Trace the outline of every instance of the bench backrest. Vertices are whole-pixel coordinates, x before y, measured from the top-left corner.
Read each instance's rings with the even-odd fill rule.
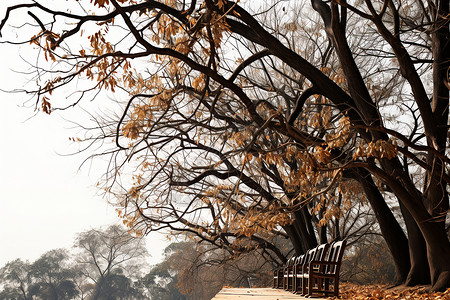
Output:
[[[317,247],[314,248],[309,250],[308,250],[305,256],[306,256],[304,262],[304,264],[308,264],[313,260],[314,260],[317,250]]]
[[[295,265],[302,265],[305,258],[305,254],[301,254],[303,255],[298,256],[295,262]]]
[[[289,259],[286,265],[286,267],[294,265],[298,266],[307,265],[312,261],[316,260],[320,260],[320,261],[324,260],[328,252],[328,250],[330,246],[330,244],[323,244],[307,251],[306,253],[301,255],[297,257],[293,257]]]
[[[286,266],[287,267],[293,266],[296,260],[296,256],[293,256],[287,261]]]
[[[328,252],[328,250],[330,246],[330,244],[326,243],[318,246],[317,246],[316,250],[317,249],[314,257],[313,260],[320,261],[324,260]]]
[[[343,256],[346,244],[346,240],[335,242],[331,245],[328,256],[327,261],[336,263],[338,264],[329,265],[327,268],[326,273],[333,274],[339,273],[340,265],[342,261]]]

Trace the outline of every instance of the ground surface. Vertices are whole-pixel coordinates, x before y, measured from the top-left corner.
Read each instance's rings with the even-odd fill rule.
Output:
[[[426,293],[425,291],[427,287],[422,286],[416,287],[409,287],[399,286],[394,288],[390,288],[386,286],[376,285],[357,285],[345,283],[342,283],[340,287],[340,295],[339,299],[345,300],[349,299],[358,300],[450,300],[450,289],[442,293]],[[305,298],[280,289],[264,288],[224,288],[211,300],[231,300],[235,299],[242,300],[255,300],[259,299],[264,300],[284,300],[289,299],[293,300],[310,299],[325,299],[323,298]]]
[[[291,300],[311,299],[292,294],[292,293],[285,291],[281,289],[263,288],[224,288],[211,300],[230,300],[234,299],[245,300],[251,299],[254,300],[258,299],[271,300],[280,300],[293,299]],[[322,298],[313,298],[316,299],[324,299]]]

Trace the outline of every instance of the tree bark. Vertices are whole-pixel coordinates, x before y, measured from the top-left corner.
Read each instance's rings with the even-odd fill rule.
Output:
[[[407,228],[409,248],[409,252],[411,267],[404,282],[406,286],[413,286],[421,284],[430,284],[430,271],[427,256],[426,244],[423,236],[417,224],[409,212],[404,206],[401,202],[399,202],[402,214]]]
[[[383,196],[374,182],[369,172],[364,169],[359,169],[357,174],[358,180],[362,185],[368,200],[374,212],[380,227],[381,232],[393,258],[396,270],[396,282],[399,284],[405,282],[410,271],[411,264],[408,244],[408,240],[400,225],[393,214],[391,210],[386,203]]]
[[[431,281],[431,291],[442,291],[449,287],[450,279],[450,260],[447,258],[450,257],[450,244],[446,232],[439,222],[434,222],[433,218],[428,212],[423,202],[423,195],[419,192],[406,174],[400,169],[396,169],[397,163],[399,164],[397,160],[392,161],[380,160],[386,172],[378,173],[400,199],[405,208],[411,215],[418,227],[426,243],[426,253],[429,266]],[[416,241],[420,240],[420,235],[416,235],[409,240]],[[416,262],[421,257],[410,257]]]
[[[430,271],[432,286],[432,291],[440,291],[444,290],[450,286],[450,243],[445,228],[445,220],[449,210],[449,198],[445,181],[439,177],[439,174],[445,173],[446,169],[444,163],[435,155],[429,154],[427,158],[428,163],[433,166],[433,171],[427,175],[424,197],[424,204],[432,218],[420,226],[425,238],[427,245],[428,260],[430,265]],[[436,136],[433,138],[437,145],[434,145],[441,155],[446,155],[445,152],[447,144],[449,105],[449,93],[450,85],[448,81],[450,66],[450,45],[449,40],[450,36],[449,21],[448,17],[450,12],[448,0],[437,1],[436,9],[433,15],[434,22],[432,34],[433,66],[433,92],[432,107],[433,117],[437,122]],[[431,145],[432,139],[427,142]]]
[[[307,219],[306,220],[305,216],[310,214],[306,211],[305,213],[306,207],[305,207],[298,211],[294,212],[294,225],[298,232],[299,232],[303,247],[303,253],[304,253],[309,249],[313,248],[317,246],[317,240],[314,231],[308,230],[309,227],[312,226],[311,222],[312,222],[311,218]]]
[[[450,285],[450,264],[449,260],[450,254],[450,243],[446,234],[445,231],[440,230],[440,224],[431,222],[426,222],[421,226],[421,230],[425,233],[427,245],[428,261],[430,265],[430,271],[432,286],[430,291],[445,291]]]
[[[283,228],[288,236],[289,236],[289,240],[290,240],[294,248],[296,255],[300,255],[305,253],[304,251],[304,247],[301,239],[299,233],[297,233],[294,227],[294,225],[285,225],[287,226],[283,226]]]

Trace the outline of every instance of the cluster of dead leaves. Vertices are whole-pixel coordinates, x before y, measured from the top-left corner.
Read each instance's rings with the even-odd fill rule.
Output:
[[[387,288],[386,286],[368,285],[358,285],[347,283],[343,283],[340,287],[340,297],[335,299],[373,300],[395,299],[402,300],[416,299],[425,300],[450,300],[450,288],[444,292],[426,293],[425,291],[426,287],[407,287]]]

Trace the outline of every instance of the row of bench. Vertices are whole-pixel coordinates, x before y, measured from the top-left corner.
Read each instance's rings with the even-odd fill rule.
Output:
[[[273,277],[273,288],[283,288],[296,294],[300,294],[304,296],[312,296],[313,293],[322,294],[326,297],[331,295],[338,296],[339,292],[339,272],[346,244],[346,240],[330,243],[323,244],[309,250],[303,255],[293,257],[288,260],[285,266],[274,270]]]

